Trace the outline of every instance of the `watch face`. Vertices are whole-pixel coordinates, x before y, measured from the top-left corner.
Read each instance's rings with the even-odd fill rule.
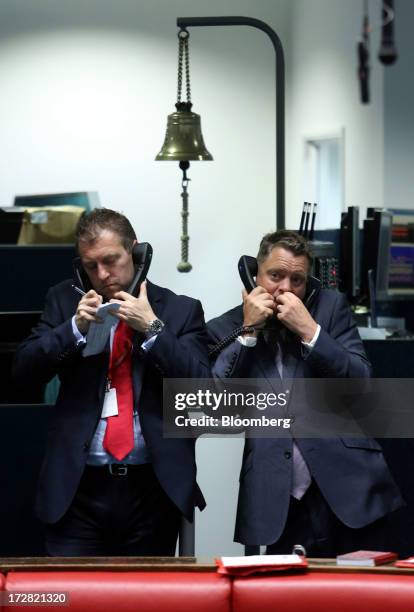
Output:
[[[149,323],[149,326],[148,331],[153,334],[157,334],[158,333],[162,330],[164,326],[163,322],[159,319],[155,319]]]

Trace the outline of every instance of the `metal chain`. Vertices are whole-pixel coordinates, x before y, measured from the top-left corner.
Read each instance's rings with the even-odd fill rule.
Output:
[[[185,62],[185,73],[186,85],[187,103],[191,102],[190,74],[189,65],[189,46],[188,42],[189,38],[189,33],[185,30],[181,30],[178,34],[179,43],[178,56],[178,66],[177,89],[177,103],[181,103],[182,88],[183,66],[183,59]]]
[[[183,48],[182,39],[179,35],[178,61],[178,71],[177,92],[177,102],[179,103],[181,102],[182,80],[182,68],[183,52]]]
[[[190,103],[191,101],[191,95],[190,78],[189,57],[189,37],[187,37],[184,41],[185,66],[186,76],[186,82],[187,102]]]

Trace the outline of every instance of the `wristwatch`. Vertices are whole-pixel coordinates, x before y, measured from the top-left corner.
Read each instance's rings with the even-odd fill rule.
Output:
[[[151,338],[151,337],[159,334],[163,329],[165,325],[164,324],[160,319],[156,318],[148,323],[146,334],[147,338]]]

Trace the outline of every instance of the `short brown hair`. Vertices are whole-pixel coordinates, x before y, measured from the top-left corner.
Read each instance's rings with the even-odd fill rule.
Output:
[[[313,255],[308,241],[296,232],[289,230],[279,230],[275,232],[266,234],[261,241],[257,257],[258,262],[261,263],[267,258],[275,247],[281,247],[291,252],[296,256],[306,256],[308,260],[310,268],[312,267],[313,259]]]
[[[118,234],[122,244],[125,249],[130,253],[136,238],[136,234],[129,220],[123,214],[107,208],[94,208],[91,212],[83,214],[79,220],[75,234],[77,251],[81,242],[92,243],[96,241],[103,230],[109,230]]]

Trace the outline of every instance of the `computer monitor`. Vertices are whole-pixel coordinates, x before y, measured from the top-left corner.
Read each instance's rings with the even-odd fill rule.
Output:
[[[340,237],[340,268],[339,272],[340,278],[340,288],[347,296],[350,302],[354,302],[360,296],[361,270],[360,254],[359,217],[359,208],[355,206],[349,206],[347,212],[341,214]]]
[[[368,271],[372,269],[374,273],[375,297],[377,301],[386,301],[390,299],[389,290],[389,283],[392,237],[392,213],[383,209],[367,209],[368,216],[364,223],[363,273],[362,283],[363,291],[363,295],[369,295],[368,280]]]

